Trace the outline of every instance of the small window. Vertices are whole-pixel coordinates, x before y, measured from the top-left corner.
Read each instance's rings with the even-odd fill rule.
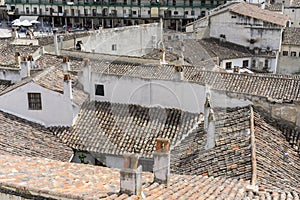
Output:
[[[29,110],[40,110],[42,109],[41,94],[42,93],[28,93],[28,106]]]
[[[174,15],[178,15],[178,11],[174,11]]]
[[[294,9],[291,11],[294,12]]]
[[[151,13],[151,11],[149,9],[148,12],[149,16]]]
[[[249,61],[248,60],[244,60],[243,63],[243,67],[248,67],[249,65]]]
[[[117,49],[117,48],[116,44],[113,44],[112,47],[112,51],[116,51]]]
[[[293,22],[290,23],[293,24]]]
[[[265,66],[263,67],[268,68],[269,66],[269,60],[266,59],[265,62]]]
[[[256,60],[253,60],[252,63],[252,68],[255,68],[256,66]]]
[[[188,15],[189,13],[189,11],[185,11],[185,15]]]
[[[232,68],[232,62],[226,62],[226,70],[228,70]]]
[[[136,11],[132,11],[132,14],[135,15],[138,13]]]
[[[195,11],[193,9],[191,12],[192,17],[193,16],[195,15]]]
[[[232,16],[230,17],[232,18],[236,18],[236,16],[234,15]]]
[[[283,51],[282,54],[284,56],[288,56],[288,51]]]
[[[296,56],[296,52],[292,51],[291,54],[291,56],[295,57]]]
[[[98,84],[100,85],[95,85],[95,95],[102,96],[104,96],[104,85],[102,85]]]

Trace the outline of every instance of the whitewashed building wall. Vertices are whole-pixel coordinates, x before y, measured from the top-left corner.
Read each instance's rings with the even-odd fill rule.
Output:
[[[20,117],[43,125],[47,127],[50,126],[69,126],[73,125],[76,117],[79,110],[76,106],[73,106],[71,100],[64,96],[63,94],[49,90],[38,85],[32,82],[30,82],[11,91],[0,96],[0,110]],[[26,94],[30,92],[41,93],[42,109],[40,110],[30,110],[28,106],[28,98]]]
[[[100,74],[93,73],[91,77],[91,81],[83,83],[85,89],[90,95],[91,100],[130,104],[137,104],[145,106],[158,106],[168,108],[175,108],[194,113],[198,113],[203,112],[203,107],[205,100],[206,90],[206,86],[200,85],[200,84],[183,81],[156,80],[152,79],[153,80],[124,76],[120,76]],[[216,91],[211,91],[212,99],[212,105],[215,107],[232,107],[250,105],[249,101],[234,99],[227,96]],[[95,84],[99,84],[104,86],[104,96],[95,95]],[[84,77],[79,79],[83,81]]]

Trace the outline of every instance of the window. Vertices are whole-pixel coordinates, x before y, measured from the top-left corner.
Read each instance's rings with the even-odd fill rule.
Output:
[[[102,96],[104,96],[104,85],[95,85],[95,95]]]
[[[132,14],[135,15],[138,13],[136,11],[132,11]]]
[[[288,56],[288,51],[283,51],[282,54],[284,56]]]
[[[268,68],[269,66],[269,60],[266,59],[265,62],[265,66],[263,67]]]
[[[174,15],[178,15],[178,11],[174,11]]]
[[[112,47],[112,51],[116,51],[117,49],[117,48],[116,44],[113,44]]]
[[[189,13],[189,11],[185,11],[185,15],[188,15]]]
[[[230,17],[232,18],[236,18],[236,16],[234,15],[232,16]]]
[[[256,66],[256,60],[253,60],[252,63],[252,68],[255,68]]]
[[[193,9],[191,12],[192,17],[193,16],[195,15],[195,11]]]
[[[226,62],[226,68],[227,70],[231,69],[232,65],[232,62]]]
[[[291,56],[295,57],[296,56],[296,52],[292,51],[291,54]]]
[[[40,110],[42,109],[41,94],[42,93],[28,93],[28,108],[31,110]]]
[[[248,67],[249,65],[249,61],[248,60],[244,60],[243,63],[242,67],[243,66],[244,67]]]

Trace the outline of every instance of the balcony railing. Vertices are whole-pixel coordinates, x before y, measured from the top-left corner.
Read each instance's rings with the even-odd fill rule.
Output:
[[[178,2],[174,4],[173,3],[173,2],[160,3],[156,3],[134,2],[112,2],[105,0],[107,1],[95,1],[97,2],[91,1],[74,1],[74,2],[63,0],[5,0],[6,5],[7,4],[43,4],[50,5],[71,6],[102,6],[100,7],[107,6],[112,6],[119,7],[117,6],[128,7],[170,7],[188,7],[195,8],[193,7],[206,8],[213,8],[217,6],[218,5],[208,4],[203,4],[200,2],[194,2],[191,4],[187,2]]]

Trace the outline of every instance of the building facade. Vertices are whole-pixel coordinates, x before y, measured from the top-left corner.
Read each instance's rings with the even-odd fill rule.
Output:
[[[52,26],[57,26],[68,25],[73,26],[78,25],[96,28],[100,26],[105,27],[112,27],[126,25],[131,25],[158,21],[162,16],[165,20],[166,26],[170,28],[179,29],[187,23],[206,15],[210,9],[222,4],[227,1],[221,0],[162,0],[164,1],[154,0],[6,0],[8,18],[10,19],[17,18],[24,15],[34,15],[40,17],[41,22],[46,21],[52,23]]]

